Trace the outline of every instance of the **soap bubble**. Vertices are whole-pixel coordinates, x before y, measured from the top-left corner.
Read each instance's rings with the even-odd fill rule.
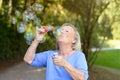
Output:
[[[36,16],[34,12],[25,11],[23,14],[23,19],[25,22],[29,22],[30,20],[34,20]]]
[[[32,42],[34,38],[34,34],[30,32],[25,32],[24,37],[26,41],[26,42],[29,46]]]
[[[32,12],[29,13],[29,18],[30,20],[34,20],[35,18],[35,14]]]
[[[32,40],[26,40],[26,42],[29,46],[32,42]]]
[[[39,25],[40,21],[41,22],[39,18],[35,18],[35,20],[34,21],[36,25]]]
[[[17,29],[18,32],[21,33],[25,32],[26,26],[23,22],[20,22],[20,24],[18,24]]]
[[[58,27],[55,28],[57,29],[53,31],[53,35],[56,39],[57,37],[60,33],[61,29]]]
[[[23,18],[23,19],[25,22],[29,22],[29,15],[25,15]]]
[[[29,11],[24,11],[23,15],[23,19],[25,22],[29,22]]]
[[[15,11],[15,17],[11,18],[11,23],[13,24],[17,24],[15,23],[19,24],[17,26],[17,31],[20,33],[24,33],[24,37],[26,41],[27,44],[31,44],[33,39],[34,39],[35,32],[34,34],[35,31],[34,31],[36,27],[39,28],[41,28],[42,27],[40,23],[41,23],[41,19],[38,17],[38,13],[42,12],[44,8],[44,6],[43,5],[38,3],[34,3],[33,5],[28,7],[23,13],[19,13],[21,12],[18,10]],[[43,28],[47,31],[45,32],[49,32],[49,30],[53,31],[52,30],[51,26],[49,26],[46,28],[47,27]],[[40,43],[44,43],[45,41],[46,36],[45,38],[44,36],[43,40],[40,41]],[[22,22],[20,22],[18,23],[17,19],[21,20],[22,18]]]
[[[29,41],[32,40],[33,40],[34,36],[34,34],[30,32],[25,32],[24,37],[25,39]]]
[[[48,24],[47,27],[50,28],[53,26],[50,24]]]
[[[17,19],[14,17],[11,18],[11,23],[14,24],[18,23],[17,22]]]
[[[28,11],[32,12],[33,10],[32,6],[29,6]]]
[[[20,17],[21,14],[20,11],[16,10],[15,13],[16,16],[19,17]]]
[[[23,14],[26,15],[30,14],[29,13],[29,11],[25,10]]]
[[[44,43],[46,41],[43,39],[39,41],[41,42],[39,43]]]
[[[37,12],[41,12],[44,8],[42,4],[35,3],[33,6],[33,10]]]

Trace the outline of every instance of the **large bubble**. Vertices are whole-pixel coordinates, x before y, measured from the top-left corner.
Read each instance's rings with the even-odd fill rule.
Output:
[[[25,32],[24,37],[27,43],[27,44],[31,44],[31,43],[34,38],[34,34],[30,32]]]
[[[60,34],[61,29],[58,27],[57,26],[55,30],[53,30],[53,34],[54,38],[57,38],[58,34],[59,36]]]

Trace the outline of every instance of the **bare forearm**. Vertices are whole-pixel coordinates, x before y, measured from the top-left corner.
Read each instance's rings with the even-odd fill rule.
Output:
[[[25,56],[24,57],[24,61],[28,63],[28,64],[32,63],[32,59],[33,60],[35,55],[36,49],[39,43],[38,41],[34,40],[26,52]]]
[[[84,80],[84,73],[81,71],[74,68],[71,64],[67,63],[66,63],[64,67],[67,72],[72,76],[73,80]]]

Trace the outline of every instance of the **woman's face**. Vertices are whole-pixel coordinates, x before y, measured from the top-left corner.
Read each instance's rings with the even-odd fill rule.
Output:
[[[75,35],[74,34],[75,32],[73,28],[69,26],[64,26],[60,28],[60,33],[57,37],[57,42],[68,43],[75,43]]]

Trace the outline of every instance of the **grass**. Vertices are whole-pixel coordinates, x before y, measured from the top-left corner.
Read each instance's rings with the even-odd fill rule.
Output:
[[[119,69],[120,71],[120,49],[116,49],[118,50],[110,50],[102,51],[99,53],[97,58],[95,62],[95,65],[98,65],[112,68],[117,69]]]

